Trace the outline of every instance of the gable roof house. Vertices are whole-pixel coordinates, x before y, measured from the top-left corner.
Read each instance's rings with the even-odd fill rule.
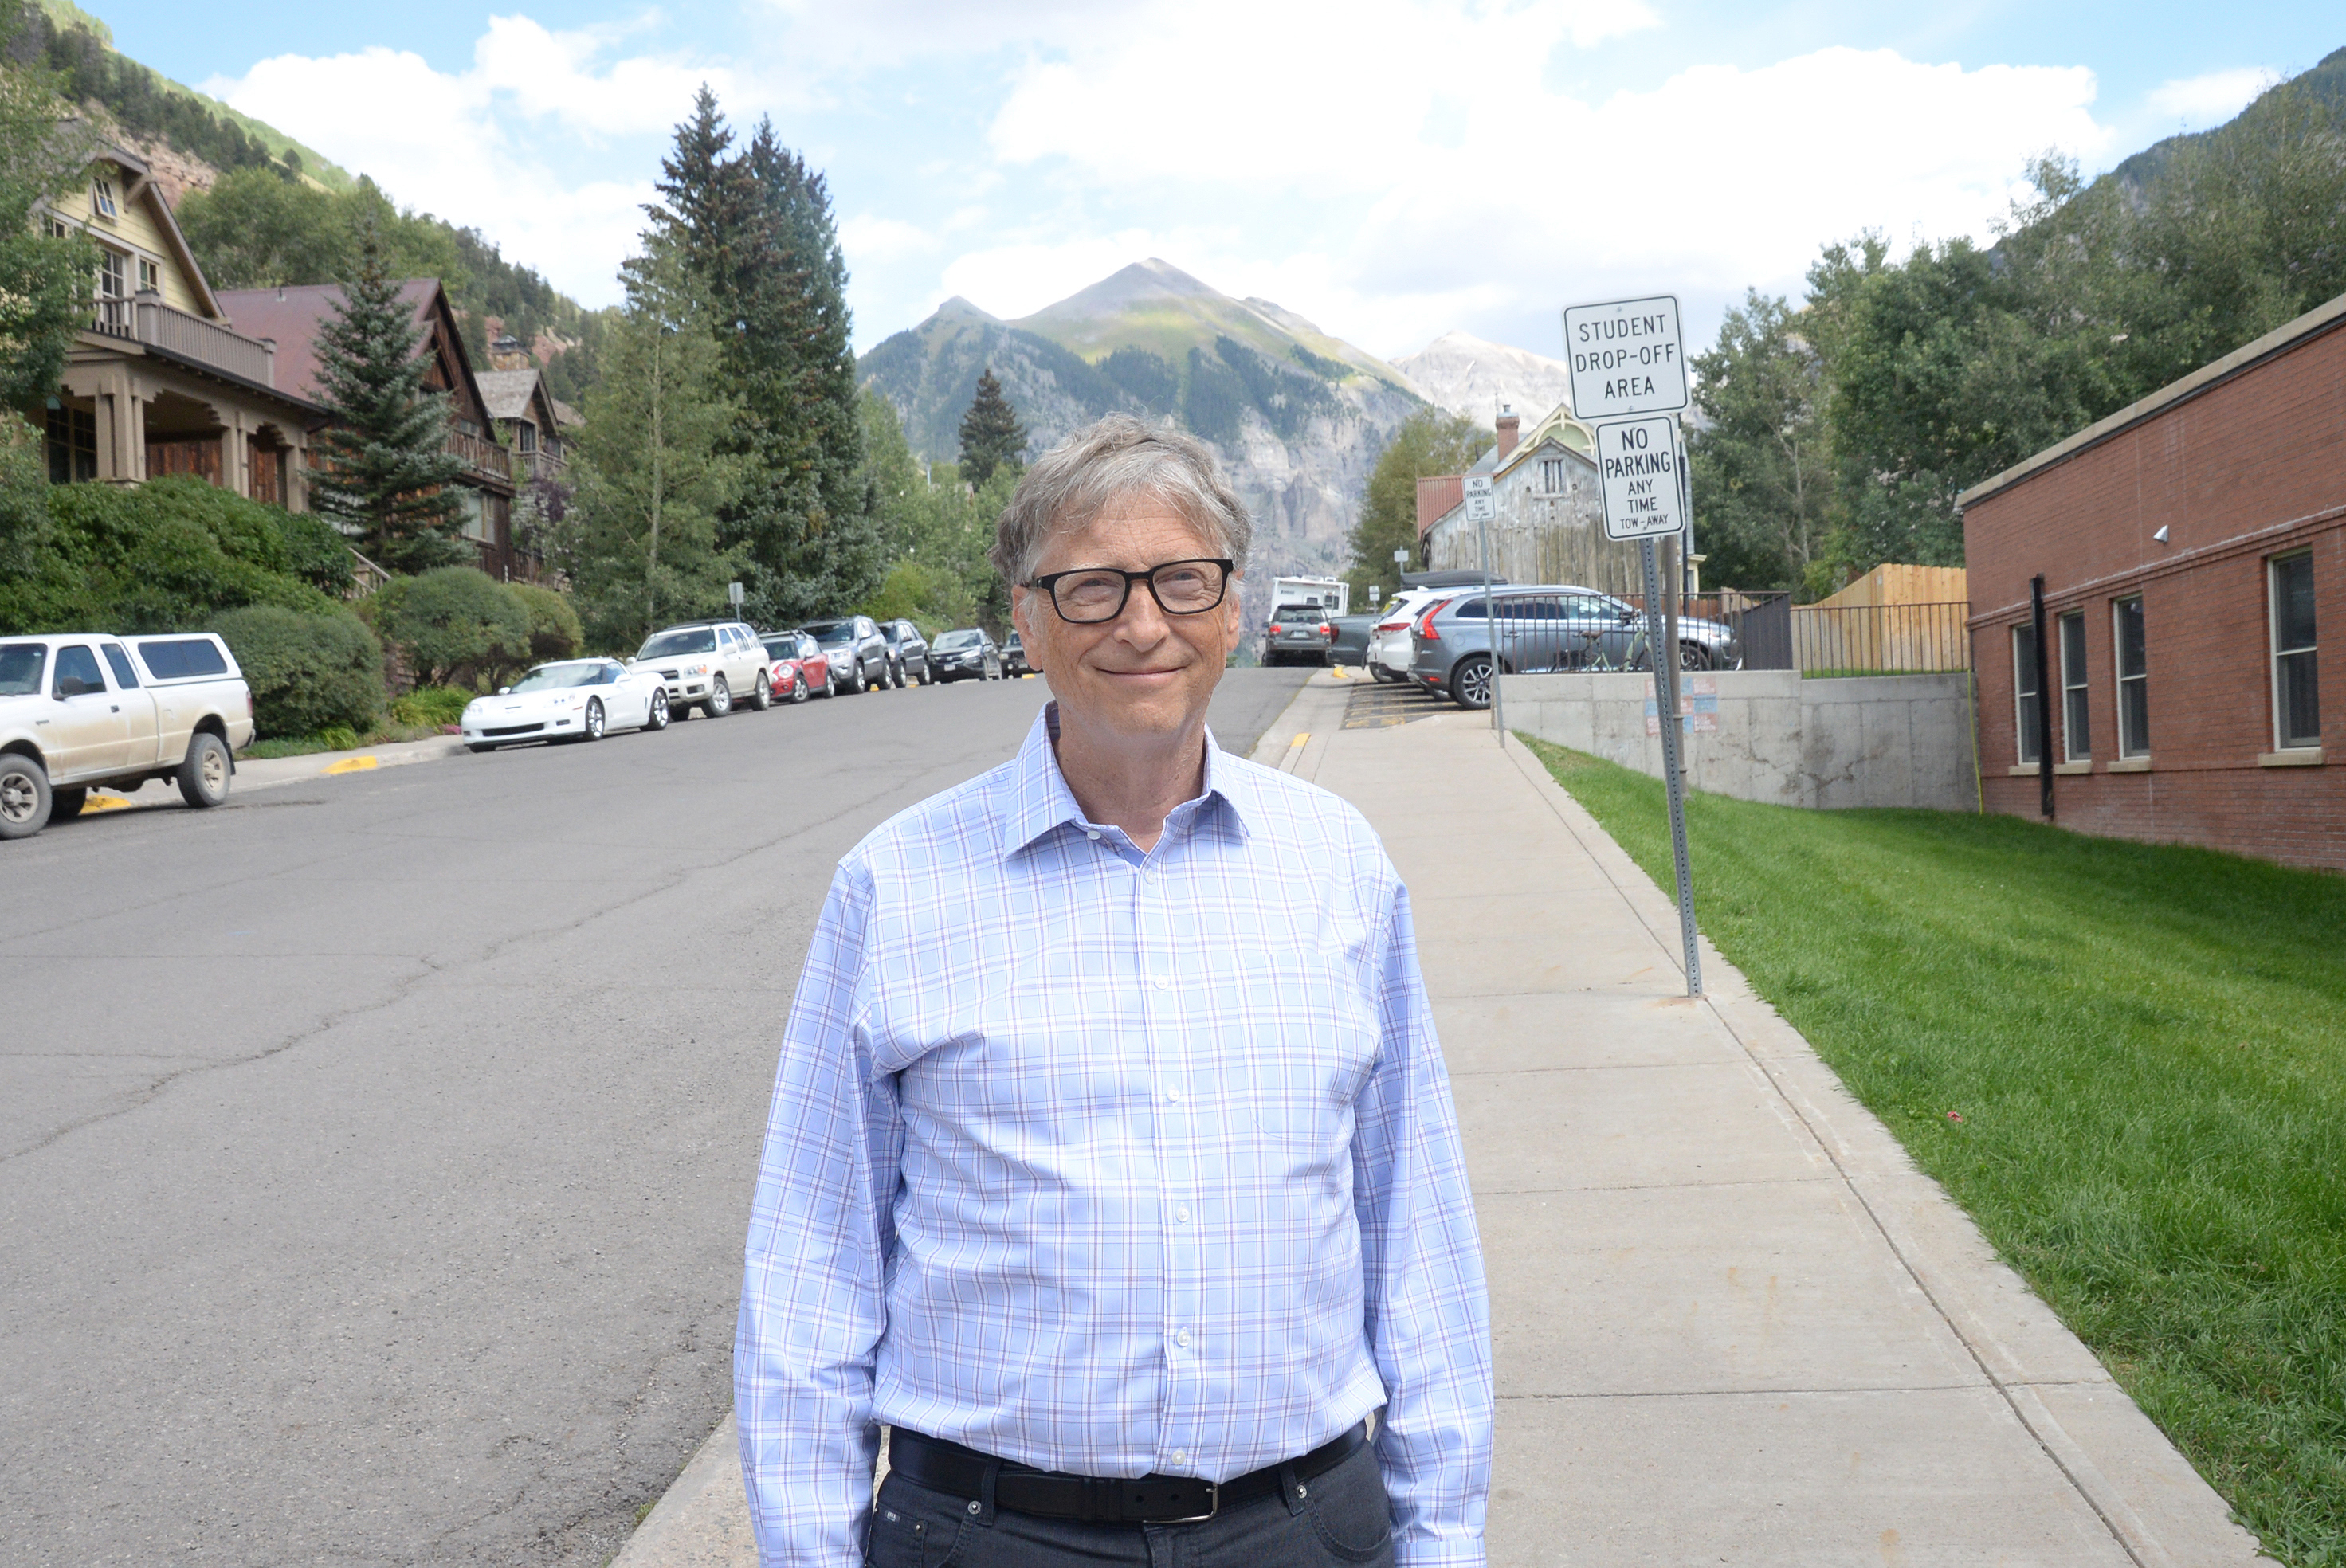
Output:
[[[1513,407],[1504,407],[1496,422],[1496,442],[1466,472],[1493,477],[1498,520],[1489,525],[1490,571],[1501,580],[1520,584],[1569,583],[1633,598],[1642,595],[1639,557],[1635,546],[1613,543],[1605,536],[1593,429],[1575,417],[1568,404],[1559,404],[1525,433]],[[1479,570],[1482,566],[1480,529],[1466,520],[1462,475],[1423,477],[1417,482],[1421,556],[1427,571]]]
[[[79,332],[45,414],[46,442],[51,481],[133,483],[165,474],[192,473],[248,496],[304,510],[306,448],[328,416],[311,393],[286,383],[268,333],[240,325],[205,279],[147,161],[122,148],[107,146],[95,157],[83,188],[38,207],[34,219],[51,233],[84,233],[99,249],[96,302],[90,324]]]
[[[309,511],[309,476],[316,437],[333,419],[318,386],[317,338],[342,296],[339,285],[215,291],[202,272],[148,162],[125,148],[107,145],[94,158],[84,188],[37,208],[35,220],[52,233],[85,233],[99,250],[93,320],[78,334],[44,420],[51,482],[133,484],[169,474],[194,474],[244,496]],[[464,460],[465,531],[491,575],[535,577],[536,559],[515,550],[510,532],[514,472],[475,381],[444,291],[435,279],[400,285],[426,336],[420,351],[433,361],[424,383],[452,397],[450,448]]]
[[[469,358],[445,291],[436,279],[404,280],[397,289],[424,336],[417,352],[430,361],[423,379],[426,389],[445,392],[450,400],[448,448],[467,463],[457,480],[466,508],[463,535],[478,550],[482,570],[503,580],[534,580],[541,570],[535,555],[515,546],[511,527],[515,486],[512,461],[497,439],[495,423]],[[245,330],[275,341],[278,382],[311,400],[321,396],[318,341],[344,297],[339,283],[221,292],[220,302]]]
[[[517,483],[561,478],[566,466],[566,431],[579,423],[576,413],[552,397],[538,369],[531,367],[486,372],[476,378],[491,419],[513,455],[513,473]]]

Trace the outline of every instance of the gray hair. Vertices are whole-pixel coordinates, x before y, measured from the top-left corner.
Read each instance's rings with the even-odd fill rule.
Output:
[[[1135,494],[1150,496],[1171,506],[1216,542],[1218,551],[1244,572],[1254,524],[1245,506],[1219,475],[1210,448],[1190,435],[1119,413],[1108,415],[1050,450],[1025,473],[1000,518],[990,558],[1007,585],[1028,581],[1051,534],[1078,531],[1117,501]]]

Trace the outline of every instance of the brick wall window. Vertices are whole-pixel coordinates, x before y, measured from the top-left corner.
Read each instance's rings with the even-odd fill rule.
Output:
[[[2319,746],[2320,734],[2316,664],[2316,634],[2312,558],[2310,552],[2273,559],[2269,563],[2276,748],[2280,750]]]
[[[2117,687],[2118,754],[2125,758],[2148,757],[2150,750],[2147,719],[2147,653],[2142,597],[2138,596],[2113,601],[2114,647]]]
[[[2038,749],[2039,706],[2043,699],[2041,676],[2033,626],[2022,626],[2013,628],[2013,660],[2017,749],[2016,754],[2021,765],[2035,765],[2041,760]]]
[[[2091,759],[2088,677],[2086,668],[2086,632],[2083,612],[2075,612],[2060,616],[2058,626],[2063,708],[2063,748],[2065,760],[2075,762]]]

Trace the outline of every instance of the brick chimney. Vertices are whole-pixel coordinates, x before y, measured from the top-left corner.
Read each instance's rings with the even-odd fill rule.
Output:
[[[1496,421],[1497,461],[1503,463],[1517,445],[1520,438],[1520,420],[1510,403],[1502,403]]]

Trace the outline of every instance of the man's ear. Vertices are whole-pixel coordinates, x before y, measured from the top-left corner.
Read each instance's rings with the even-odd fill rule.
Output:
[[[1226,657],[1236,649],[1245,636],[1245,620],[1241,596],[1242,578],[1235,574],[1228,585],[1229,590],[1225,601],[1226,624],[1225,641]]]
[[[1013,624],[1019,633],[1031,658],[1037,641],[1031,614],[1035,595],[1033,590],[1021,586],[1014,586],[1011,590]]]

